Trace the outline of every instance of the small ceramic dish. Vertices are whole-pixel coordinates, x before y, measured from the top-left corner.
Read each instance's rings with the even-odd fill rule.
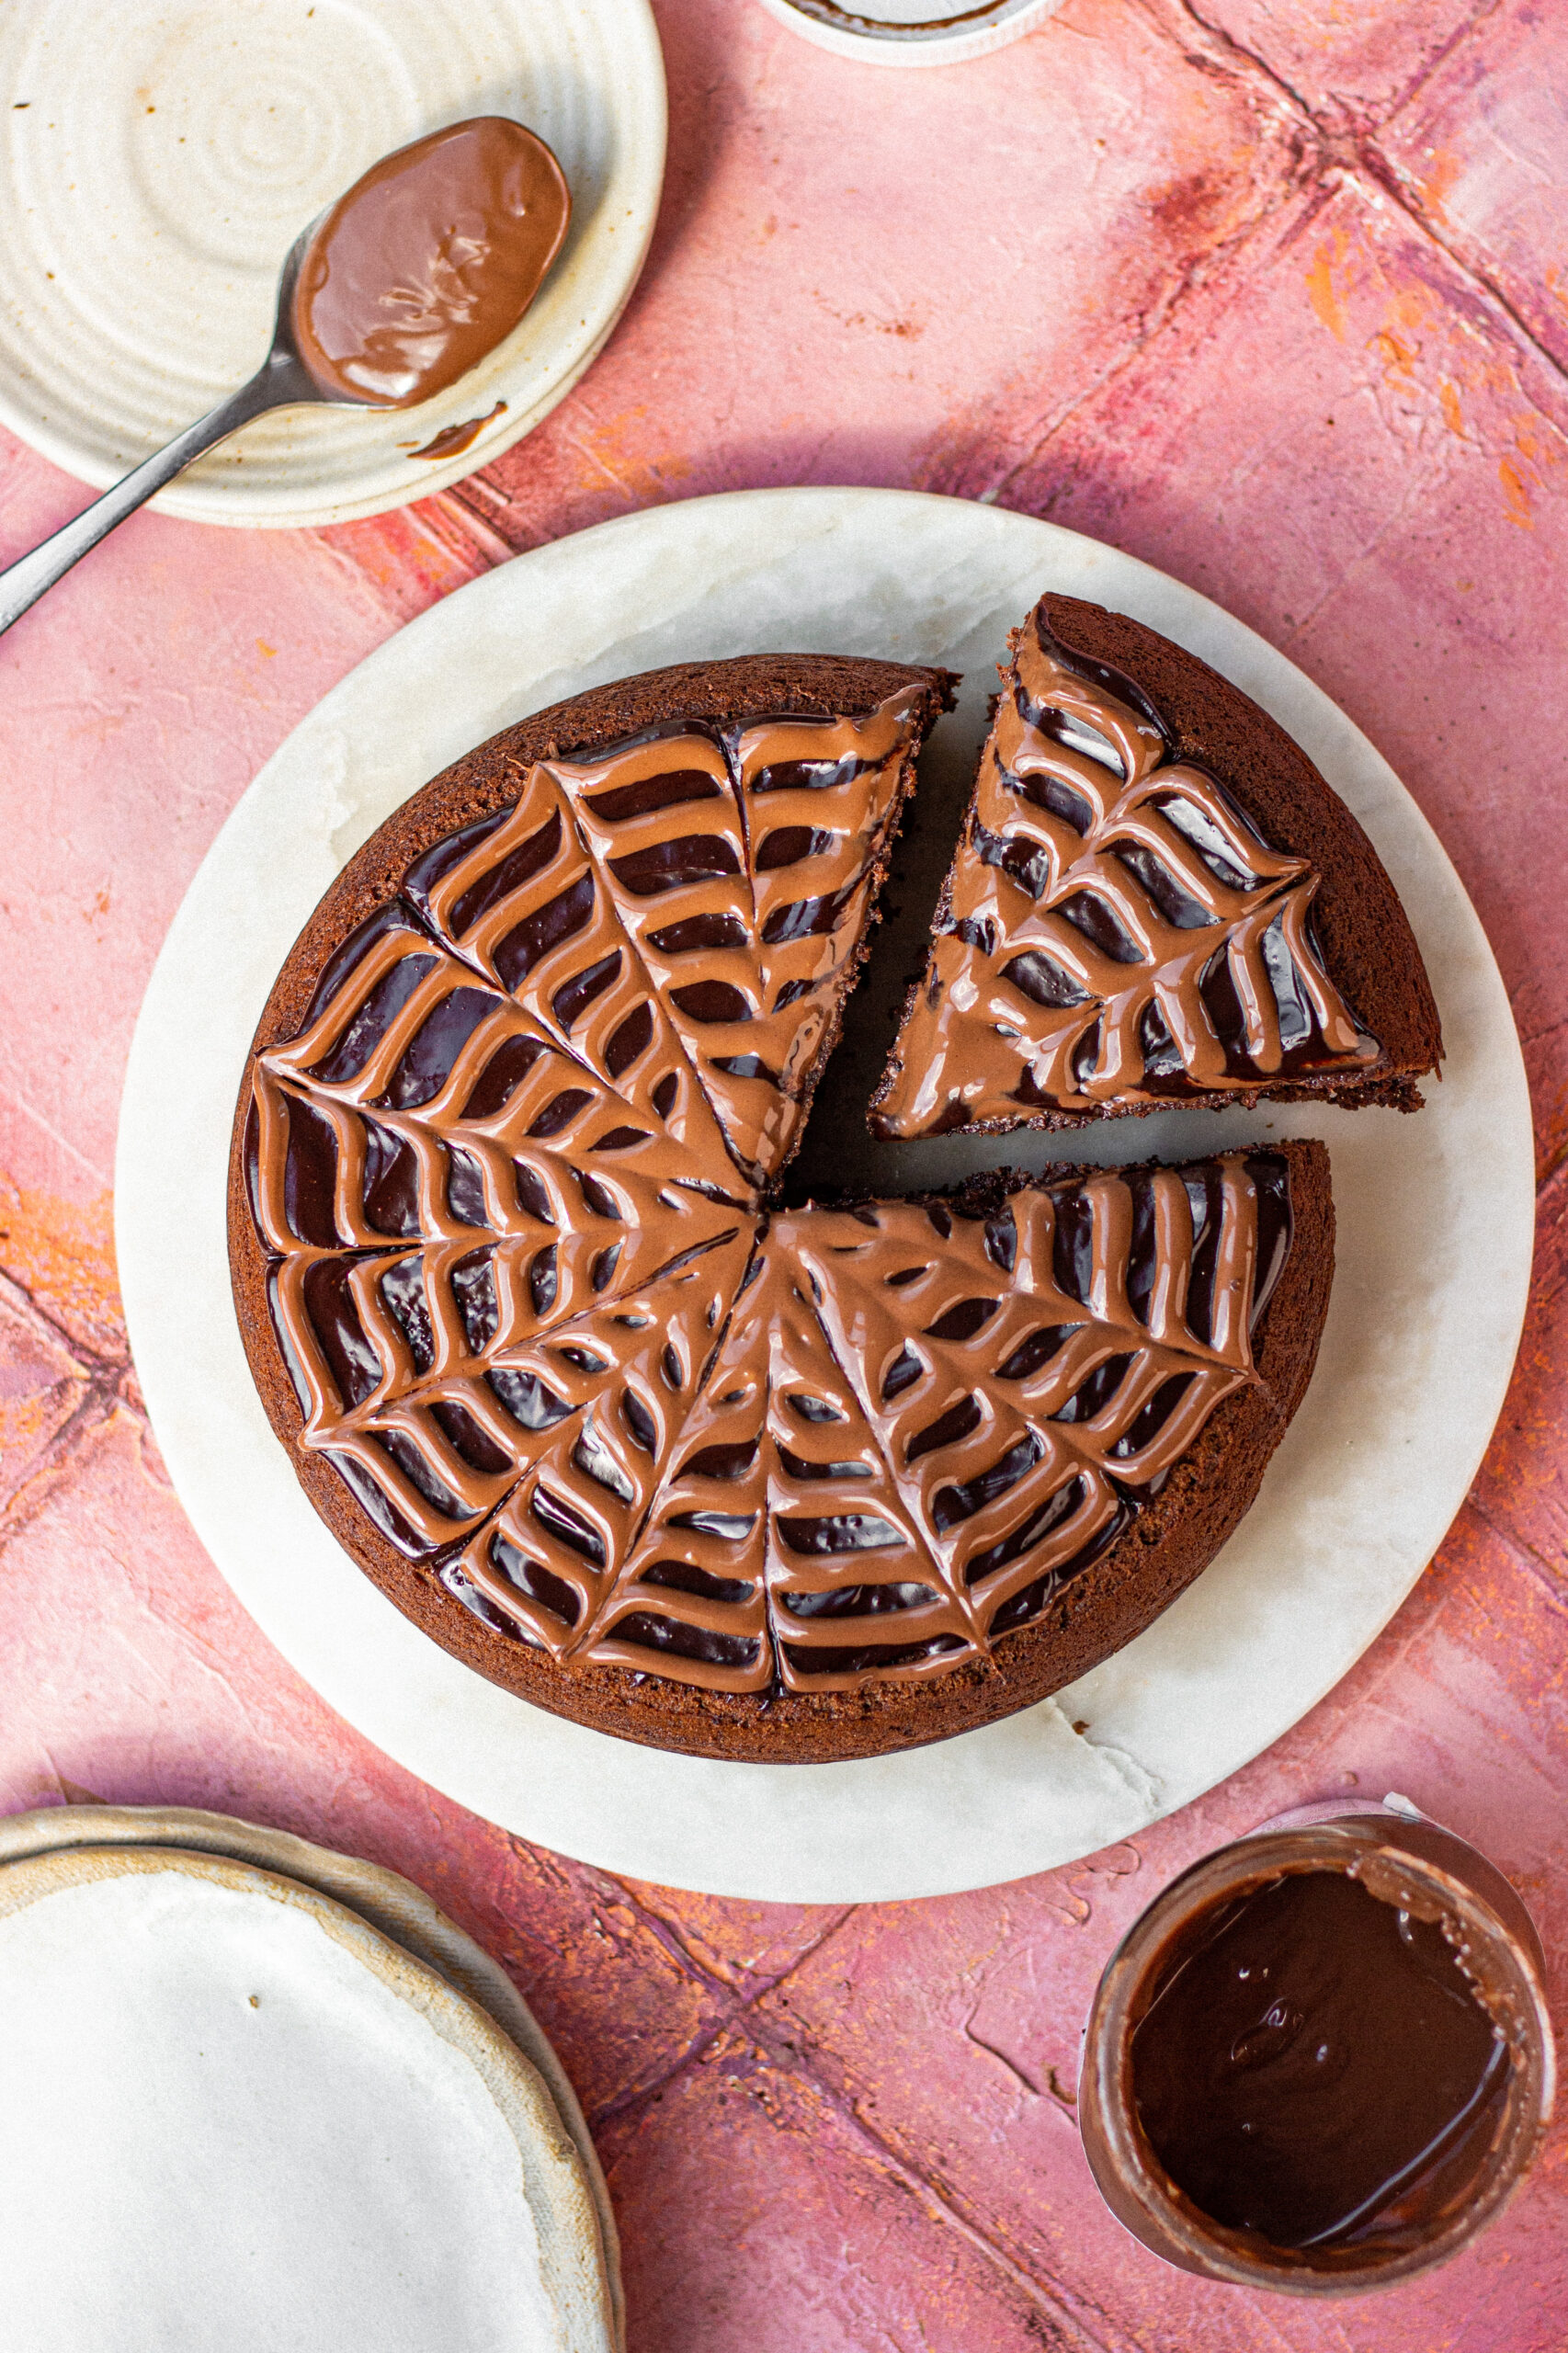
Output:
[[[201,521],[279,527],[331,523],[391,508],[441,488],[486,462],[530,430],[577,381],[607,339],[637,281],[652,233],[663,181],[666,121],[662,51],[647,0],[324,0],[312,7],[270,0],[33,0],[28,8],[0,11],[0,84],[14,95],[0,115],[0,171],[8,228],[0,254],[0,422],[83,482],[107,488],[251,374],[270,343],[278,267],[298,231],[381,156],[442,125],[483,113],[511,116],[538,132],[558,154],[574,195],[574,217],[564,250],[520,325],[460,383],[415,410],[358,413],[324,407],[275,411],[203,457],[154,499],[160,510]],[[445,454],[417,454],[441,434]]]
[[[574,2100],[521,2003],[488,1961],[396,1875],[222,1817],[160,1810],[74,1807],[0,1824],[0,1993],[8,2096],[0,2148],[9,2307],[36,2347],[174,2342],[193,2310],[222,2311],[232,2341],[396,2347],[557,2345],[562,2353],[616,2353],[622,2340],[612,2224]],[[235,1847],[301,1865],[308,1879],[257,1865]],[[72,2247],[52,2244],[53,2215],[72,2217]]]
[[[1056,13],[1062,0],[764,0],[767,13],[815,45],[863,63],[908,66],[950,64],[983,56],[1023,36]]]

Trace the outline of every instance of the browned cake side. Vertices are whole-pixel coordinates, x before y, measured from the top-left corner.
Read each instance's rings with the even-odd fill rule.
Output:
[[[883,1135],[1077,1128],[1099,1118],[1138,1115],[1170,1107],[1250,1108],[1264,1099],[1315,1099],[1416,1110],[1422,1102],[1416,1080],[1437,1069],[1442,1051],[1439,1018],[1417,944],[1393,886],[1360,825],[1293,739],[1250,699],[1202,662],[1142,624],[1084,600],[1047,594],[1015,644],[1043,625],[1044,636],[1117,695],[1128,692],[1159,716],[1173,763],[1187,763],[1217,781],[1268,850],[1303,862],[1316,879],[1310,919],[1325,972],[1378,1051],[1363,1063],[1268,1075],[1211,1092],[1192,1082],[1146,1093],[1131,1084],[1089,1105],[1037,1099],[1028,1080],[1016,1099],[1010,1079],[981,1087],[971,1074],[994,1044],[995,978],[1013,941],[1005,937],[984,954],[953,936],[982,868],[975,844],[981,806],[997,756],[994,732],[934,920],[935,941],[925,977],[912,988],[892,1054],[869,1111],[872,1131]],[[1029,1007],[1016,995],[1005,1007],[1029,1047]],[[949,991],[959,976],[975,1008],[963,1016],[951,1010]],[[1004,716],[1010,703],[1017,671],[1005,673]],[[1032,912],[1017,894],[1008,904],[1026,924]]]

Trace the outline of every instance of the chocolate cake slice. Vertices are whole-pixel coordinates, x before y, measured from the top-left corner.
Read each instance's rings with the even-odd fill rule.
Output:
[[[1136,1633],[1206,1563],[1244,1511],[1311,1374],[1332,1278],[1332,1211],[1323,1147],[1299,1143],[1167,1168],[976,1178],[952,1197],[782,1209],[771,1204],[839,1019],[920,742],[949,698],[945,674],[828,658],[781,657],[665,671],[576,699],[486,745],[399,810],[340,876],[286,963],[256,1035],[236,1115],[230,1191],[231,1252],[241,1328],[267,1412],[317,1511],[382,1590],[435,1640],[497,1683],[585,1724],[691,1753],[788,1762],[874,1754],[984,1723],[1058,1688]]]
[[[1251,1106],[1267,1097],[1419,1108],[1418,1078],[1436,1069],[1442,1051],[1438,1017],[1419,950],[1392,883],[1357,821],[1284,730],[1209,666],[1138,622],[1074,598],[1047,594],[1018,632],[957,852],[939,901],[926,973],[913,990],[870,1117],[873,1133],[892,1138],[1028,1126],[1055,1129],[1175,1106]]]
[[[839,1008],[860,957],[868,916],[908,783],[911,742],[929,725],[930,684],[926,678],[891,688],[867,712],[791,722],[780,712],[720,732],[688,723],[550,770],[568,793],[581,835],[614,893],[619,915],[714,1108],[733,1157],[752,1184],[765,1185],[794,1151],[817,1075],[837,1033]]]

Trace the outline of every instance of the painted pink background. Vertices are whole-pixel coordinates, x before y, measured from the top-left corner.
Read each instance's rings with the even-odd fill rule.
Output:
[[[746,0],[655,0],[672,85],[672,165],[653,261],[612,347],[543,428],[486,472],[397,517],[310,535],[222,532],[141,516],[0,642],[6,941],[0,1061],[0,1806],[100,1799],[207,1804],[279,1824],[407,1871],[505,1961],[556,2040],[596,2126],[623,2231],[635,2353],[820,2353],[915,2348],[1553,2353],[1568,2340],[1568,2134],[1503,2222],[1444,2275],[1355,2306],[1314,2309],[1187,2281],[1126,2240],[1100,2209],[1079,2153],[1072,2104],[1076,2033],[1093,1982],[1126,1921],[1189,1858],[1299,1799],[1395,1785],[1485,1845],[1536,1907],[1567,1995],[1568,1001],[1564,930],[1568,698],[1568,10],[1544,0],[1070,0],[1058,18],[990,61],[919,74],[851,66],[798,41]],[[905,484],[993,499],[1107,538],[1218,597],[1321,681],[1391,757],[1442,835],[1482,912],[1513,998],[1534,1088],[1541,1195],[1534,1302],[1515,1384],[1477,1486],[1416,1593],[1345,1684],[1276,1748],[1199,1805],[1074,1870],[949,1901],[827,1911],[718,1902],[613,1880],[506,1836],[424,1789],[336,1720],[271,1652],[226,1591],[175,1503],[142,1412],[115,1291],[108,1188],[122,1062],[150,963],[195,866],[253,771],[328,686],[417,609],[508,553],[647,502],[790,481]],[[21,551],[85,503],[82,488],[0,436],[0,559]]]

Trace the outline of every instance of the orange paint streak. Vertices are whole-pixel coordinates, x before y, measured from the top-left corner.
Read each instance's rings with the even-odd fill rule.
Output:
[[[1506,510],[1508,519],[1527,529],[1534,529],[1534,519],[1531,512],[1528,487],[1521,469],[1509,458],[1506,456],[1499,460],[1498,471],[1505,490]]]
[[[118,1358],[126,1355],[127,1342],[114,1257],[111,1194],[106,1192],[85,1207],[41,1191],[20,1189],[0,1173],[0,1266],[31,1298],[36,1305],[77,1341],[96,1353]]]
[[[1458,388],[1450,381],[1444,379],[1439,385],[1439,403],[1444,420],[1449,431],[1459,438],[1464,435],[1464,422]]]
[[[1444,212],[1447,199],[1461,174],[1463,166],[1460,157],[1448,149],[1437,148],[1431,151],[1427,170],[1416,180],[1423,200],[1434,212]]]
[[[1335,228],[1330,242],[1318,246],[1312,268],[1307,272],[1306,284],[1312,306],[1318,318],[1342,342],[1346,340],[1348,325],[1347,308],[1344,293],[1335,284],[1335,268],[1343,272],[1349,242],[1344,231]]]
[[[1416,356],[1415,347],[1402,341],[1396,334],[1385,328],[1370,337],[1370,347],[1376,350],[1383,359],[1385,380],[1409,385],[1412,381],[1411,369]]]
[[[51,1386],[45,1386],[26,1395],[0,1398],[0,1461],[7,1463],[3,1476],[8,1484],[12,1465],[22,1465],[38,1452],[64,1414]]]
[[[1419,341],[1421,332],[1432,318],[1436,305],[1428,290],[1415,284],[1390,290],[1385,321],[1405,335]]]
[[[608,485],[634,504],[654,503],[670,495],[670,486],[693,472],[692,460],[678,454],[650,456],[645,443],[647,409],[641,404],[617,415],[592,424],[578,445],[581,462],[575,471],[580,488],[602,494]]]

